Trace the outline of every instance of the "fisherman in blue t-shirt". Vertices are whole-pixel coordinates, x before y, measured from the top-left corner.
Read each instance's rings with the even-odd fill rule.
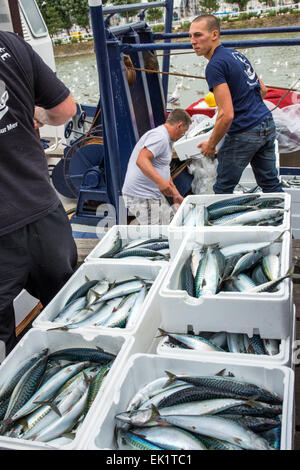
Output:
[[[220,41],[220,22],[214,15],[202,15],[195,18],[191,24],[189,32],[191,44],[197,56],[203,56],[209,61],[206,68],[206,78],[209,88],[214,94],[218,110],[217,117],[213,133],[207,142],[202,142],[199,146],[203,155],[209,157],[214,157],[216,146],[225,135],[223,143],[218,153],[218,161],[217,178],[214,188],[214,193],[232,193],[239,180],[245,168],[250,162],[257,182],[264,192],[282,192],[282,186],[278,178],[278,172],[276,168],[275,143],[276,130],[272,115],[263,101],[267,89],[258,77],[247,58],[236,50],[223,47]]]

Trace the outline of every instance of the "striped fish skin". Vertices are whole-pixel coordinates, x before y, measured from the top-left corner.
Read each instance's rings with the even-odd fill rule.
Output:
[[[126,444],[135,449],[140,450],[164,450],[163,448],[149,442],[136,435],[129,431],[124,432],[124,431],[119,429],[118,432],[120,438],[122,442],[122,443]]]
[[[218,438],[240,446],[245,449],[250,450],[271,450],[271,449],[267,442],[256,434],[238,423],[232,420],[218,416],[213,416],[209,415],[205,416],[174,416],[157,417],[156,420],[160,422],[166,422],[169,424],[174,425],[201,435],[205,435]]]
[[[159,407],[158,412],[160,416],[185,415],[190,415],[188,416],[197,415],[203,415],[223,413],[226,410],[230,411],[231,408],[236,408],[239,406],[244,406],[249,402],[244,399],[218,398],[214,399],[202,400],[179,404],[167,407]]]
[[[170,382],[175,379],[185,381],[199,387],[208,387],[216,391],[232,393],[232,399],[236,394],[239,397],[248,397],[250,398],[255,396],[257,400],[267,403],[274,404],[282,404],[282,399],[278,395],[254,384],[237,380],[232,377],[225,377],[217,375],[213,376],[176,376],[176,375],[166,371],[167,374],[170,378]]]
[[[257,223],[264,219],[267,219],[271,217],[277,217],[284,214],[284,209],[260,209],[258,210],[237,213],[230,215],[217,219],[213,223],[213,225],[246,225],[252,223]]]
[[[272,405],[256,401],[253,401],[250,406],[246,404],[242,405],[234,406],[227,410],[222,411],[222,415],[228,414],[233,415],[235,414],[243,416],[248,416],[268,418],[273,418],[278,416],[282,414],[282,405]]]
[[[253,335],[252,337],[248,337],[249,345],[250,348],[252,348],[254,354],[263,355],[267,354],[266,353],[265,351],[263,342],[259,335]]]
[[[141,404],[145,401],[149,399],[151,394],[155,394],[160,392],[162,388],[164,388],[168,381],[168,378],[165,376],[156,379],[145,385],[142,389],[138,391],[130,401],[127,408],[127,411],[131,411],[136,409],[141,406]],[[175,384],[179,383],[175,381],[174,384]]]
[[[141,289],[139,293],[137,293],[135,301],[129,312],[129,313],[126,324],[126,328],[131,328],[136,324],[138,317],[141,313],[141,310],[144,302],[147,295],[147,287],[145,284]]]
[[[113,257],[117,259],[131,256],[144,257],[149,257],[151,258],[156,257],[165,258],[167,257],[163,255],[152,249],[138,247],[140,248],[134,248],[122,251],[114,255],[115,256]]]
[[[234,205],[240,205],[247,204],[251,201],[255,201],[260,197],[257,195],[246,195],[244,196],[239,196],[220,200],[207,206],[207,208],[209,212],[218,208],[223,207]]]
[[[99,258],[112,258],[122,247],[122,241],[119,230],[117,232],[111,248],[101,255],[100,254]]]
[[[49,359],[63,359],[73,361],[88,361],[101,364],[101,363],[105,363],[115,359],[116,356],[110,353],[104,351],[100,349],[86,348],[66,348],[68,349],[59,350],[54,352],[49,355]]]
[[[256,206],[244,205],[246,206],[236,205],[229,205],[231,206],[226,206],[218,208],[214,210],[209,210],[209,220],[214,220],[227,215],[236,213],[242,211],[240,210],[245,210],[247,211],[256,209]]]
[[[195,282],[191,266],[191,262],[192,256],[191,254],[188,259],[185,262],[181,270],[181,286],[182,290],[185,290],[188,294],[189,295],[193,297],[195,296]]]
[[[20,380],[12,392],[6,413],[0,429],[0,433],[3,433],[7,426],[7,423],[11,422],[13,417],[27,402],[32,396],[35,392],[39,384],[39,382],[44,373],[46,369],[47,363],[47,349],[42,357],[30,368],[27,371]]]
[[[98,282],[98,280],[86,280],[86,282],[82,285],[71,295],[67,301],[66,300],[65,307],[66,307],[72,302],[77,299],[81,297],[85,297],[89,290],[91,288],[97,284]]]
[[[179,334],[166,332],[160,328],[159,330],[164,336],[168,336],[171,339],[173,339],[180,344],[182,344],[190,349],[201,351],[225,351],[219,347],[212,342],[203,338],[192,335],[186,334]]]
[[[12,421],[18,419],[33,411],[39,407],[39,401],[43,401],[48,400],[53,397],[60,387],[76,374],[89,365],[90,364],[86,362],[82,362],[71,365],[65,367],[54,376],[50,380],[44,384],[42,388],[38,388],[36,391],[26,403],[17,411],[11,417]]]
[[[60,417],[32,438],[32,440],[37,440],[42,442],[46,442],[54,439],[60,436],[65,432],[72,427],[83,411],[85,406],[88,392],[88,386],[85,391],[82,395],[80,399]]]
[[[6,375],[2,384],[0,388],[0,401],[5,400],[10,396],[13,390],[21,378],[32,365],[45,355],[45,351],[42,351],[27,359],[21,363],[21,364],[13,374],[13,376],[10,374]]]
[[[140,428],[132,430],[133,434],[137,435],[154,444],[164,449],[169,450],[206,450],[205,444],[201,444],[200,440],[196,438],[193,434],[172,426],[164,427],[156,426],[154,427]]]
[[[245,426],[249,429],[255,433],[259,433],[264,432],[277,427],[280,425],[281,421],[279,417],[270,418],[262,417],[251,416],[231,415],[230,414],[226,415],[219,414],[218,416],[229,420]]]
[[[201,440],[207,448],[209,450],[216,450],[231,451],[233,450],[240,451],[244,450],[242,449],[243,448],[238,446],[222,440],[202,435],[199,435],[199,436]]]

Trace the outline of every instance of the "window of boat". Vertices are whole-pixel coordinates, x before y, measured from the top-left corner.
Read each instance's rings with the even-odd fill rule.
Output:
[[[36,4],[35,0],[19,0],[21,7],[23,13],[33,35],[33,36],[38,37],[47,36],[47,29],[40,12]]]

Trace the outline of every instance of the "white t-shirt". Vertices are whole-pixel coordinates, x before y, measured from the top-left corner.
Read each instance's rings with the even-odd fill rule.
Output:
[[[156,171],[164,178],[168,180],[170,179],[170,164],[172,157],[172,143],[168,132],[165,126],[162,125],[150,130],[143,135],[136,144],[130,157],[122,191],[123,195],[148,199],[157,199],[163,197],[157,186],[152,180],[145,176],[136,164],[136,161],[141,150],[146,147],[153,155],[152,164]]]

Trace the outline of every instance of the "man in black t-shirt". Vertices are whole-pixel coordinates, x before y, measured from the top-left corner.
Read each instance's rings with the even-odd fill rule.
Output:
[[[24,288],[40,300],[43,306],[49,302],[73,273],[77,260],[77,252],[68,219],[55,191],[51,186],[45,153],[35,130],[42,123],[53,125],[61,125],[76,113],[76,105],[69,91],[50,69],[25,41],[13,33],[0,31],[0,194],[0,339],[6,343],[6,353],[9,353],[16,343],[13,300]]]

